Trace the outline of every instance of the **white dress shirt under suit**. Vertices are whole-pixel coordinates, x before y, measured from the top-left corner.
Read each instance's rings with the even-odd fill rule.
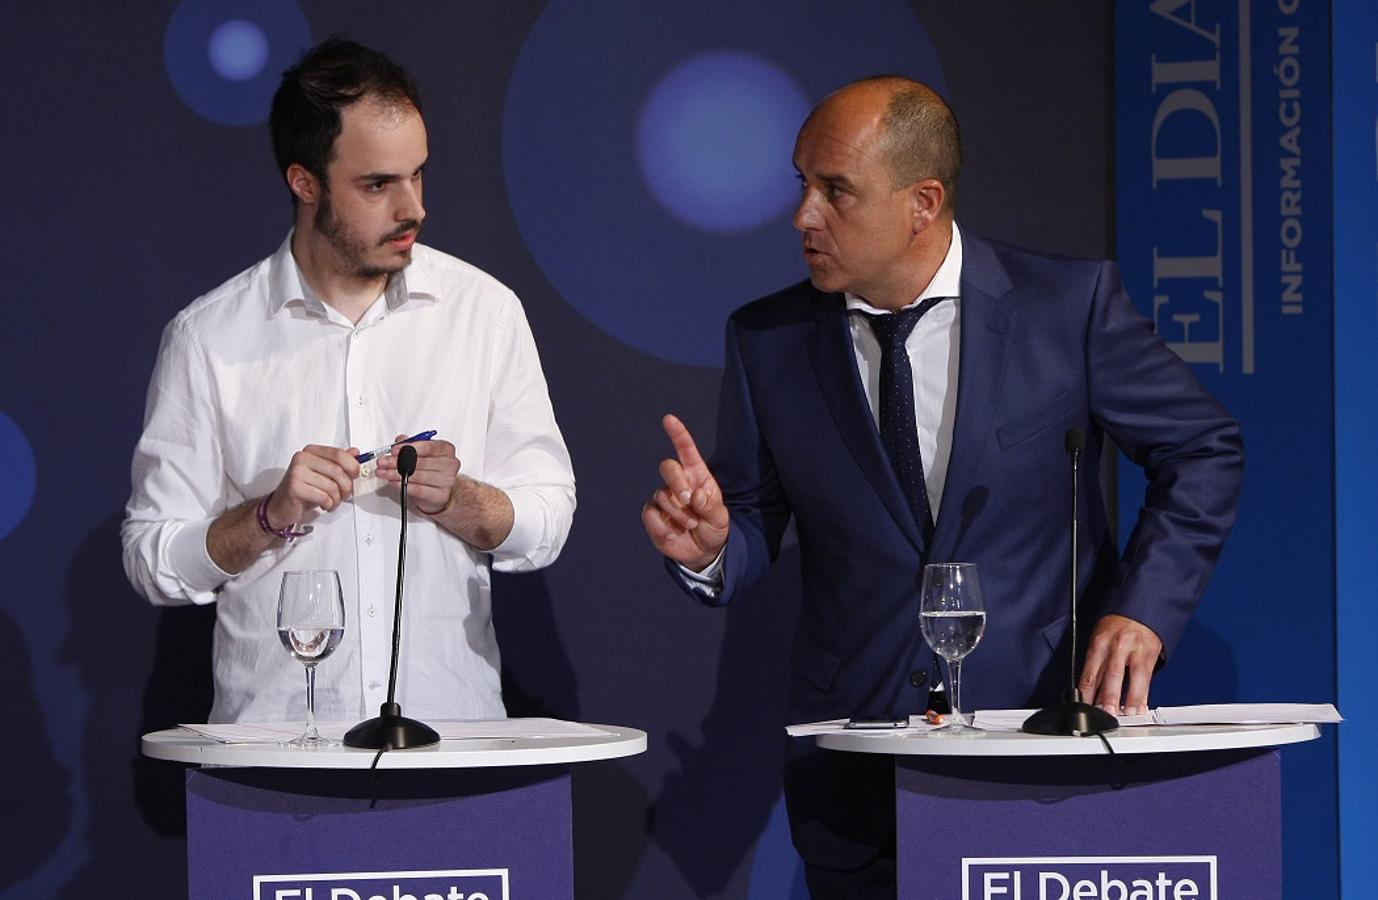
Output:
[[[906,309],[934,297],[951,298],[951,302],[939,302],[919,319],[904,343],[912,368],[915,417],[927,491],[934,520],[938,514],[950,456],[956,405],[960,340],[960,283],[963,259],[961,234],[954,222],[949,250],[929,283]],[[879,341],[860,313],[875,315],[890,314],[849,293],[845,295],[847,309],[859,314],[850,316],[849,329],[863,388],[873,417],[879,428],[879,376],[882,353]],[[712,597],[722,585],[722,554],[700,573],[679,567],[695,584],[695,588]]]

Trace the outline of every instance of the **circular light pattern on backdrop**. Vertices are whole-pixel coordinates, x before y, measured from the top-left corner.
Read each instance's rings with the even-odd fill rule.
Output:
[[[164,39],[164,64],[172,86],[184,103],[201,116],[219,124],[236,126],[257,124],[267,119],[273,94],[279,83],[282,71],[291,66],[311,44],[310,27],[301,9],[292,0],[183,0],[170,17]]]
[[[5,474],[0,480],[0,540],[4,539],[26,516],[34,497],[36,485],[36,462],[31,446],[24,433],[10,417],[0,411],[0,468]]]
[[[789,224],[796,192],[791,158],[794,136],[812,104],[847,81],[879,73],[907,74],[947,93],[937,57],[921,24],[903,0],[864,0],[844,5],[827,0],[759,0],[748,5],[712,0],[691,4],[646,4],[637,0],[551,0],[528,36],[515,65],[505,101],[503,128],[504,176],[516,221],[537,264],[564,298],[604,333],[660,359],[689,365],[721,366],[725,317],[738,305],[807,277],[798,236]]]
[[[232,81],[248,80],[263,71],[268,55],[268,41],[262,30],[254,23],[241,20],[233,20],[222,24],[213,31],[209,39],[208,54],[212,67],[223,77]]]
[[[637,156],[642,176],[657,201],[669,212],[690,226],[712,231],[736,231],[756,227],[777,217],[797,197],[791,170],[780,163],[791,155],[795,135],[811,105],[792,78],[764,59],[738,52],[716,52],[696,57],[672,70],[653,88],[641,112],[637,130]]]

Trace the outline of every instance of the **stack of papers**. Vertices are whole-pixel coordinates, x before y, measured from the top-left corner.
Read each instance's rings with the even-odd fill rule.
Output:
[[[467,720],[433,721],[426,723],[436,730],[443,742],[483,739],[528,739],[539,738],[556,739],[612,736],[613,732],[580,723],[546,718],[515,718],[496,720]],[[305,723],[242,723],[238,724],[180,724],[184,729],[222,743],[278,743],[295,738],[305,730]],[[356,722],[318,721],[318,731],[327,739],[339,741]]]
[[[1150,713],[1157,718],[1156,725],[1225,724],[1337,724],[1343,720],[1333,704],[1275,703],[1244,703],[1240,704],[1215,704],[1157,708]]]
[[[1300,724],[1330,724],[1342,722],[1342,718],[1333,704],[1275,703],[1242,703],[1238,704],[1213,704],[1154,708],[1148,714],[1117,717],[1121,727],[1152,726]],[[974,714],[972,725],[980,730],[1018,732],[1024,721],[1037,710],[1031,709],[981,710]],[[858,734],[869,730],[846,728],[847,719],[787,726],[787,733],[795,737],[837,733]],[[935,730],[922,716],[911,716],[907,727],[879,730],[887,734],[922,733]]]
[[[1146,714],[1117,716],[1120,727],[1215,725],[1312,724],[1337,723],[1343,720],[1332,704],[1277,703],[1242,703],[1238,704],[1217,704],[1154,708]],[[982,710],[975,714],[974,727],[991,731],[1018,731],[1024,722],[1035,710]]]

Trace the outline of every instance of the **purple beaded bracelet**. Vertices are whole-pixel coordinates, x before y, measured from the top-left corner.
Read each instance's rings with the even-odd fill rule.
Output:
[[[307,535],[307,531],[294,530],[294,522],[281,529],[275,529],[271,526],[267,517],[267,507],[273,495],[272,490],[260,502],[256,509],[256,519],[261,530],[265,533],[292,542],[297,538]]]

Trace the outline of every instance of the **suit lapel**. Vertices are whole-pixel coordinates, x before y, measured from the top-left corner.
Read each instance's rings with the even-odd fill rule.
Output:
[[[882,444],[861,383],[850,333],[844,298],[839,294],[823,294],[813,291],[816,315],[815,327],[807,340],[810,358],[820,389],[842,438],[859,466],[905,535],[923,553],[923,539]]]
[[[963,232],[963,270],[961,280],[961,333],[957,404],[949,464],[929,561],[948,561],[956,549],[964,520],[978,514],[987,501],[979,492],[976,480],[984,450],[991,439],[992,425],[1006,371],[1008,344],[1015,318],[1014,306],[1005,297],[1012,286],[1008,276],[988,243]]]

